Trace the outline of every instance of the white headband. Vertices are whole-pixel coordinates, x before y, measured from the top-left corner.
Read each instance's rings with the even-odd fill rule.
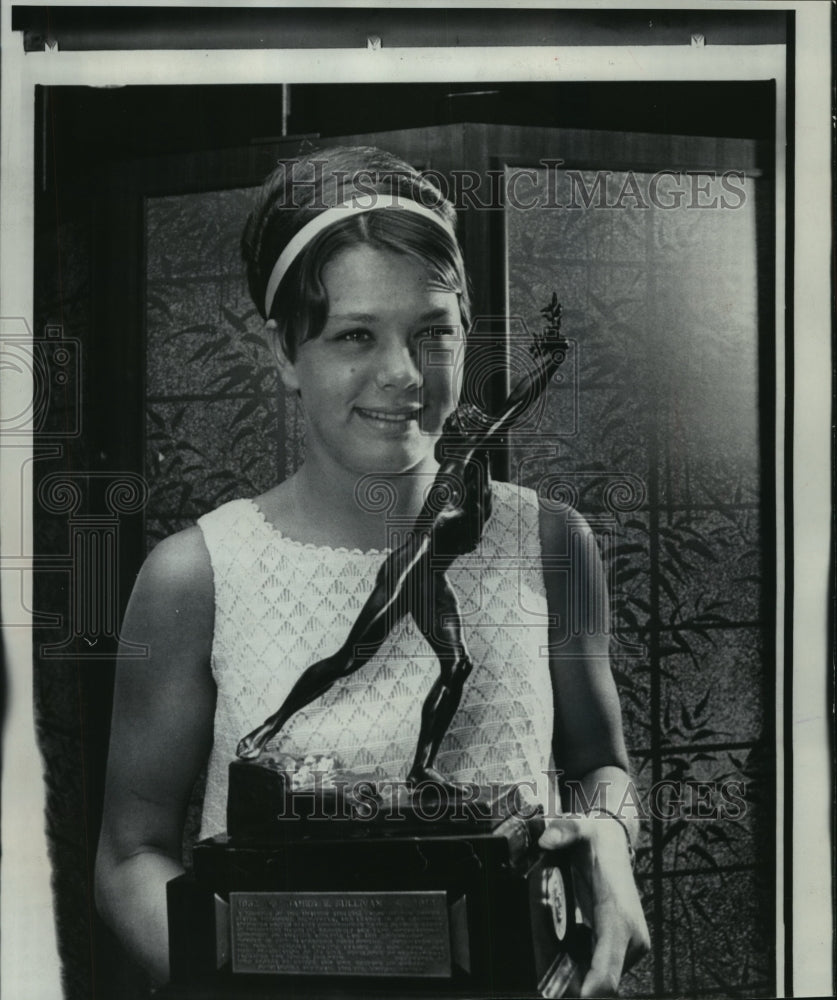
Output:
[[[282,279],[292,264],[302,251],[318,234],[329,226],[347,217],[347,214],[360,214],[373,210],[390,208],[403,209],[418,214],[443,227],[455,241],[455,235],[452,228],[443,217],[420,203],[407,198],[394,195],[381,195],[370,191],[370,196],[375,195],[371,204],[363,206],[347,202],[328,208],[303,226],[290,240],[282,251],[273,268],[266,286],[265,299],[265,316],[269,317],[275,296]]]

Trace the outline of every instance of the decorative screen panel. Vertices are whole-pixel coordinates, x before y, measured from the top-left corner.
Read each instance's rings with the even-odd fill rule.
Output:
[[[149,198],[146,202],[147,364],[146,476],[152,489],[146,515],[149,547],[229,499],[261,493],[294,470],[301,460],[302,432],[295,400],[286,401],[260,319],[247,290],[244,266],[238,252],[240,235],[255,192],[250,189]]]
[[[555,291],[563,305],[563,331],[573,346],[559,381],[550,386],[540,428],[545,447],[538,450],[528,436],[518,438],[512,458],[513,474],[545,495],[559,492],[583,512],[597,533],[610,580],[614,623],[612,662],[622,698],[626,734],[639,790],[648,814],[637,868],[653,939],[652,954],[622,983],[626,995],[772,995],[774,820],[771,807],[773,670],[764,578],[765,528],[760,428],[760,379],[756,237],[756,180],[740,176],[538,169],[530,197],[506,208],[507,302],[511,333],[540,324],[539,312]]]

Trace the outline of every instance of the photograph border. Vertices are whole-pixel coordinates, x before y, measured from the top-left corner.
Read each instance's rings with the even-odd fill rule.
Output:
[[[136,83],[281,83],[403,79],[472,80],[579,79],[722,79],[777,79],[776,188],[777,443],[785,445],[776,462],[777,521],[777,712],[778,756],[777,981],[790,996],[832,992],[832,910],[831,873],[832,750],[829,735],[830,700],[827,608],[831,594],[830,539],[830,255],[830,70],[831,4],[819,0],[815,4],[783,3],[700,4],[699,13],[721,10],[794,12],[788,47],[768,45],[504,47],[486,60],[483,48],[453,53],[448,48],[259,50],[198,50],[173,52],[22,52],[20,33],[11,28],[11,4],[2,7],[2,157],[0,169],[2,335],[5,342],[24,343],[32,337],[34,148],[34,86],[80,83],[103,87]],[[4,435],[2,442],[2,600],[7,703],[3,742],[2,837],[2,978],[10,994],[51,997],[59,995],[46,846],[41,832],[44,808],[40,758],[32,719],[31,636],[33,554],[30,506],[20,484],[31,480],[31,441],[26,434]],[[32,390],[3,372],[4,413],[26,413]],[[573,9],[630,10],[630,4],[572,4]],[[562,10],[563,4],[526,4],[525,8]],[[648,8],[667,11],[673,4],[647,4]]]

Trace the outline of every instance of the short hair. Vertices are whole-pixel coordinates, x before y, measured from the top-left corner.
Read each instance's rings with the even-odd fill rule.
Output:
[[[461,249],[455,236],[456,211],[433,182],[397,156],[374,147],[333,147],[280,163],[263,184],[245,226],[241,244],[250,294],[263,319],[274,319],[289,358],[293,361],[299,344],[320,334],[328,316],[328,300],[321,276],[326,265],[339,251],[363,244],[389,250],[417,259],[443,288],[457,293],[464,327],[470,324],[470,298]],[[326,208],[344,203],[354,195],[368,205],[375,196],[390,195],[402,200],[411,199],[440,216],[441,226],[413,211],[382,211],[353,212],[316,235],[295,258],[281,280],[268,315],[265,311],[265,291],[276,260],[291,238]]]

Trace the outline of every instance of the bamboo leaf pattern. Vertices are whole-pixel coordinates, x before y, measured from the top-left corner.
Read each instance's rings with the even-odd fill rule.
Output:
[[[638,781],[647,793],[659,779],[675,781],[685,801],[670,818],[653,818],[637,858],[642,886],[663,916],[652,928],[654,956],[623,980],[623,995],[771,995],[771,900],[754,873],[763,862],[770,866],[772,760],[761,734],[762,720],[769,721],[769,682],[764,684],[765,663],[759,456],[748,420],[735,421],[747,392],[752,414],[757,411],[755,300],[742,301],[737,277],[747,254],[724,256],[724,268],[707,277],[717,247],[730,246],[743,215],[731,224],[705,214],[697,221],[682,213],[580,211],[567,220],[511,211],[506,214],[510,309],[531,315],[555,285],[565,305],[564,329],[578,344],[578,368],[562,392],[574,395],[579,420],[572,434],[556,437],[556,457],[526,464],[522,453],[514,458],[527,483],[558,470],[571,480],[578,506],[599,536],[609,586],[613,627],[612,662]],[[608,474],[614,482],[628,473],[639,477],[646,486],[644,501],[633,510],[609,508],[597,477]],[[723,317],[706,314],[710,288],[733,288]],[[689,818],[688,789],[712,788],[700,821]],[[548,393],[543,426],[568,412]],[[730,321],[751,333],[731,352]],[[743,795],[740,818],[719,792]],[[712,233],[713,254],[695,254]],[[614,260],[613,245],[631,246],[622,259]],[[748,887],[729,904],[730,888]]]

